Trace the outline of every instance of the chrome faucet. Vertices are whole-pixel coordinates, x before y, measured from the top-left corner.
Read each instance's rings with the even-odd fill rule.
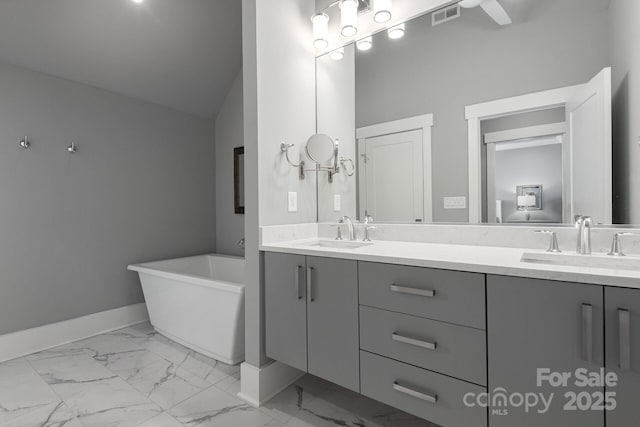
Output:
[[[354,241],[356,240],[356,237],[354,224],[350,217],[346,216],[340,217],[339,224],[346,224],[348,228],[348,232],[349,240]]]
[[[587,216],[577,215],[575,218],[575,225],[578,230],[577,247],[577,253],[584,255],[589,255],[592,253],[591,246],[591,230],[593,223],[592,217]]]

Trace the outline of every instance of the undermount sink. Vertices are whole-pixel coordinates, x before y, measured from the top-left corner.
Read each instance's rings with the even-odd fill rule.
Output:
[[[634,256],[629,256],[619,257],[602,254],[583,255],[567,253],[524,253],[521,258],[521,262],[553,265],[566,266],[582,267],[601,268],[640,271],[640,257]]]
[[[318,241],[308,242],[303,244],[303,246],[316,247],[328,248],[343,249],[356,249],[372,245],[374,242],[365,242],[337,240],[316,240]]]

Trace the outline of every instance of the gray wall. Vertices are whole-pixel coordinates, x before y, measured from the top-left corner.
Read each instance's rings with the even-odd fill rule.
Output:
[[[406,36],[400,41],[390,41],[384,32],[375,37],[373,50],[356,55],[356,122],[358,127],[434,112],[433,147],[434,221],[468,221],[468,210],[443,210],[443,196],[468,195],[467,131],[463,110],[466,105],[586,82],[608,64],[607,2],[602,0],[535,0],[526,3],[526,12],[518,15],[513,25],[500,28],[479,8],[463,11],[463,18],[435,27],[431,27],[431,15],[409,22]]]
[[[613,208],[614,223],[623,223],[640,224],[640,149],[638,145],[640,134],[640,28],[637,21],[640,14],[640,3],[636,0],[611,0],[610,12],[611,22],[611,42],[610,49],[612,58],[613,78],[613,157],[614,161],[613,170],[614,193]]]
[[[0,334],[21,330],[141,302],[143,298],[137,275],[125,269],[131,263],[211,252],[215,249],[214,133],[213,122],[90,87],[10,66],[0,65],[0,264]],[[28,134],[34,145],[28,150],[18,149],[18,140]],[[78,143],[79,151],[74,155],[67,154],[66,147],[72,139]]]
[[[244,235],[244,214],[235,214],[234,203],[234,148],[244,146],[244,139],[242,70],[240,71],[229,91],[215,122],[216,160],[216,247],[217,253],[242,256],[245,251],[236,244]]]

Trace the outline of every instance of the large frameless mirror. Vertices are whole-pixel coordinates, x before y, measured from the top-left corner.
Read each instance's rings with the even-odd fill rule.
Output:
[[[640,193],[632,190],[640,178],[640,154],[630,112],[640,103],[640,93],[631,93],[629,80],[639,73],[633,66],[639,50],[630,48],[631,31],[635,26],[628,18],[630,3],[623,0],[499,0],[512,21],[510,25],[499,25],[480,8],[463,9],[457,4],[421,15],[390,31],[377,32],[361,50],[357,42],[344,47],[339,56],[328,53],[317,58],[317,131],[340,140],[340,153],[356,160],[353,177],[345,174],[330,182],[318,182],[318,221],[334,221],[344,214],[361,220],[370,215],[377,222],[416,223],[569,224],[577,214],[590,215],[600,224],[640,224]]]

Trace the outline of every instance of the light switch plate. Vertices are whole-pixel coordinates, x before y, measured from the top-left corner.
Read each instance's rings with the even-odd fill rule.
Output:
[[[288,212],[293,213],[293,212],[297,212],[298,208],[298,205],[297,192],[289,192],[288,195]]]
[[[334,211],[337,212],[341,211],[341,195],[337,194],[335,194],[334,197]]]
[[[466,209],[466,197],[462,196],[463,197],[444,197],[444,209]]]

